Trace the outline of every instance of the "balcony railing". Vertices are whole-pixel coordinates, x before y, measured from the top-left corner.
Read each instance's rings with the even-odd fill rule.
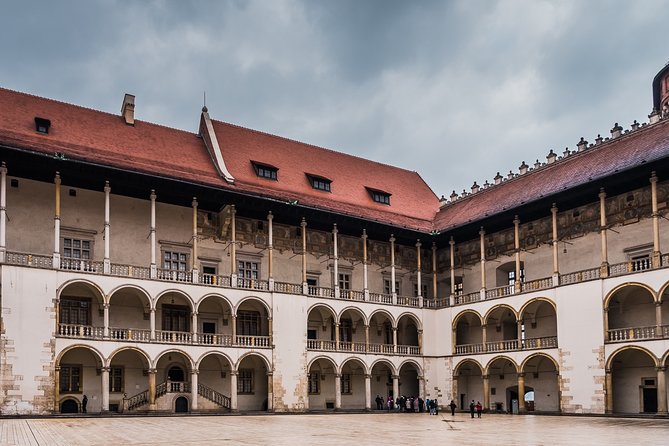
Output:
[[[608,342],[621,342],[637,340],[655,339],[657,332],[657,326],[647,326],[645,327],[636,327],[612,329],[608,329]]]
[[[475,291],[477,292],[474,292],[462,295],[458,295],[454,296],[454,301],[456,306],[457,305],[466,304],[480,301],[481,297],[479,291]]]
[[[390,355],[400,355],[421,356],[420,347],[411,345],[397,345],[396,348],[391,344],[373,344],[375,343],[366,344],[363,342],[339,342],[339,348],[337,349],[336,341],[324,340],[319,340],[309,339],[307,342],[307,350],[313,350],[351,352]]]
[[[269,289],[269,284],[267,280],[254,279],[244,278],[237,278],[237,287],[247,289],[266,291]]]
[[[336,342],[329,340],[311,339],[307,339],[307,349],[312,350],[336,351]]]
[[[150,279],[150,268],[146,267],[135,266],[120,264],[111,263],[110,266],[110,271],[111,275],[125,277],[130,277],[142,279]]]
[[[89,260],[75,259],[65,258],[61,258],[60,263],[60,269],[64,270],[79,271],[93,273],[102,273],[104,268],[103,267],[103,262]]]
[[[598,279],[600,278],[601,269],[599,267],[593,268],[575,272],[560,275],[560,285],[566,285],[586,281]]]
[[[343,299],[353,300],[360,301],[364,301],[364,296],[365,298],[364,292],[355,290],[345,289],[341,289],[339,290],[340,294],[340,298]]]
[[[58,324],[58,336],[63,337],[75,338],[92,339],[104,339],[104,328],[85,325],[65,324]]]
[[[516,339],[508,340],[489,341],[485,343],[455,345],[455,355],[466,355],[513,351],[535,349],[557,348],[557,336],[545,336],[547,337],[531,338],[520,341]]]
[[[164,280],[168,281],[188,283],[192,283],[192,273],[188,271],[179,271],[157,268],[157,278],[160,280]]]
[[[127,341],[148,342],[151,340],[150,335],[150,330],[146,329],[137,329],[119,328],[109,327],[109,339],[117,341]]]
[[[519,343],[517,339],[509,340],[492,341],[486,342],[485,349],[486,352],[494,352],[509,351],[518,350]]]
[[[300,284],[296,284],[284,282],[274,282],[274,291],[277,292],[287,294],[303,294],[303,286]]]
[[[420,300],[418,297],[402,296],[397,296],[397,305],[404,306],[414,307],[418,308],[420,304]]]
[[[380,303],[387,304],[391,304],[393,303],[392,294],[376,293],[370,293],[369,298],[370,302]]]
[[[156,342],[162,343],[179,344],[191,344],[193,339],[193,334],[189,332],[176,331],[172,331],[156,330]]]
[[[240,335],[236,335],[236,345],[246,347],[271,347],[271,340],[270,336],[258,336]]]
[[[515,288],[514,290],[514,285],[505,285],[495,288],[487,289],[485,295],[487,299],[494,299],[503,297],[508,296],[514,294]]]
[[[6,252],[6,263],[17,265],[30,266],[34,267],[49,268],[53,268],[53,258],[50,256],[36,255],[23,253],[13,252]]]
[[[198,278],[200,284],[208,285],[213,286],[230,287],[231,281],[230,277],[228,276],[209,274],[200,274]]]
[[[308,285],[308,295],[310,296],[319,297],[330,298],[334,297],[334,289],[330,288]]]

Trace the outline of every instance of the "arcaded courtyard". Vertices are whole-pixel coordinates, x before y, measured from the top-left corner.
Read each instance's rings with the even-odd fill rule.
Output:
[[[485,415],[480,419],[471,419],[468,414],[457,414],[454,418],[440,413],[437,417],[424,414],[363,414],[220,416],[85,418],[0,419],[0,445],[210,445],[223,444],[266,445],[328,445],[343,444],[382,445],[460,444],[547,445],[613,445],[660,444],[662,438],[669,438],[669,419],[628,419],[624,418]]]

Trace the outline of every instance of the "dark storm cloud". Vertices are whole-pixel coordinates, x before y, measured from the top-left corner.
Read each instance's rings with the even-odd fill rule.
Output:
[[[522,161],[544,160],[550,147],[561,153],[567,145],[573,148],[581,135],[592,142],[597,133],[606,134],[616,120],[626,127],[635,119],[645,120],[651,106],[650,83],[654,74],[669,58],[663,36],[669,12],[669,1],[422,1],[154,1],[148,2],[71,0],[55,2],[4,2],[0,19],[0,82],[2,86],[117,113],[124,91],[137,94],[137,118],[195,131],[205,90],[210,113],[219,119],[419,171],[439,196],[489,180],[498,172],[516,171]]]

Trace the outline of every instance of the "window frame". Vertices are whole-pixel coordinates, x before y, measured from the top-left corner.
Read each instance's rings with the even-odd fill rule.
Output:
[[[320,395],[320,388],[321,374],[317,371],[313,371],[308,374],[308,395]]]
[[[124,393],[125,379],[125,366],[109,366],[109,393]],[[113,385],[116,378],[118,378],[120,383],[118,389]],[[119,376],[117,376],[117,371],[118,373]]]
[[[239,369],[237,379],[237,395],[252,395],[255,393],[254,382],[255,374],[253,369],[243,368],[245,369]]]
[[[79,394],[83,393],[83,381],[84,369],[82,364],[60,364],[59,381],[59,389],[60,393]],[[78,386],[77,390],[72,390],[72,378],[73,376],[72,371],[74,370],[78,370],[78,378],[79,376]],[[67,389],[63,387],[63,379],[65,375],[69,377]]]
[[[351,395],[352,393],[352,385],[351,374],[349,373],[342,373],[340,379],[340,384],[341,394]]]
[[[59,324],[73,325],[88,326],[92,326],[92,311],[93,303],[91,298],[80,297],[70,296],[61,296],[59,303],[58,320]],[[70,302],[87,303],[88,307],[86,313],[87,323],[73,322],[71,317],[67,317],[68,321],[63,321],[63,316],[67,313],[63,310],[66,308],[68,309],[67,314],[70,315],[72,311],[68,305],[64,305],[65,302]],[[78,316],[83,313],[79,312]]]
[[[389,206],[391,205],[391,196],[393,195],[388,192],[374,188],[366,187],[367,190],[373,202]]]
[[[329,179],[320,175],[310,174],[307,173],[306,175],[308,179],[311,186],[314,190],[318,190],[324,192],[332,193],[332,180]]]
[[[253,167],[257,177],[273,181],[278,181],[278,168],[269,164],[255,161],[251,161]]]

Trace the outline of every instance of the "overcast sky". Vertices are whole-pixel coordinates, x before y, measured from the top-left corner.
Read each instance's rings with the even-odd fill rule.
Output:
[[[550,148],[561,154],[568,145],[572,150],[582,135],[592,143],[599,132],[606,137],[616,121],[627,129],[634,119],[645,123],[652,106],[651,81],[669,58],[667,31],[669,0],[514,1],[268,0],[256,1],[0,1],[0,86],[119,114],[124,92],[136,94],[136,118],[196,132],[205,90],[207,107],[214,118],[417,171],[439,196],[489,181],[499,172],[517,171],[521,162],[543,161]]]

